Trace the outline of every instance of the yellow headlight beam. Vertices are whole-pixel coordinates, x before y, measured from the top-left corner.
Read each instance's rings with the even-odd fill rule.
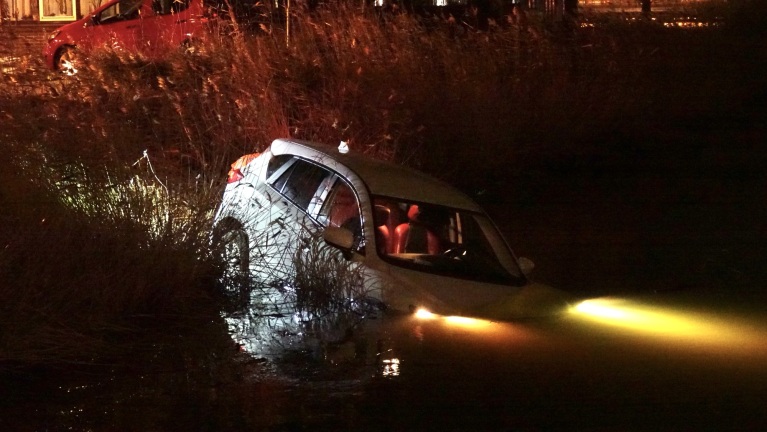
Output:
[[[595,299],[581,302],[574,307],[575,312],[586,315],[598,320],[611,324],[651,332],[681,335],[693,335],[712,330],[710,325],[700,320],[674,312],[663,311],[646,306],[631,304],[626,301],[622,301],[611,299]]]
[[[417,319],[426,321],[427,320],[441,320],[448,324],[466,328],[478,328],[488,326],[492,324],[492,322],[486,320],[460,316],[444,316],[433,313],[423,308],[421,308],[416,311],[414,315]]]
[[[416,318],[423,320],[428,320],[435,319],[439,316],[423,308],[419,308],[414,314]]]
[[[765,336],[764,333],[741,323],[730,322],[718,317],[651,306],[624,299],[610,298],[597,298],[583,301],[570,308],[571,315],[608,325],[619,327],[636,332],[678,339],[685,339],[699,344],[761,346]]]

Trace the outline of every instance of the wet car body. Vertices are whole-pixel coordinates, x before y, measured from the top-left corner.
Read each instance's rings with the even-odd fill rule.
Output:
[[[47,66],[54,70],[67,68],[70,57],[86,55],[96,47],[108,47],[129,52],[139,52],[151,58],[158,58],[173,49],[177,49],[192,39],[202,30],[207,19],[203,15],[202,0],[111,0],[81,19],[58,28],[49,35],[47,43],[43,50],[43,55]]]
[[[306,242],[306,236],[319,235],[348,261],[362,269],[365,297],[382,305],[388,310],[408,313],[422,309],[443,315],[475,316],[496,319],[511,319],[550,315],[564,309],[567,296],[557,290],[529,281],[527,275],[532,268],[532,261],[516,258],[492,221],[473,200],[445,183],[417,171],[320,144],[290,139],[278,139],[262,154],[245,156],[235,163],[215,218],[215,230],[218,239],[236,239],[243,250],[240,270],[255,274],[262,280],[289,281],[295,271],[294,257]]]

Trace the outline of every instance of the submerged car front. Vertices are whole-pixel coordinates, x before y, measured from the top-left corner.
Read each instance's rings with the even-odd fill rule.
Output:
[[[326,242],[338,249],[338,255],[359,269],[364,281],[363,295],[393,311],[407,313],[422,309],[443,315],[458,315],[504,320],[554,315],[567,309],[567,296],[563,292],[530,281],[527,274],[532,267],[530,260],[517,259],[492,221],[473,200],[445,183],[419,172],[388,163],[372,160],[356,154],[342,154],[329,147],[291,140],[278,140],[260,156],[245,156],[233,165],[223,201],[215,218],[219,227],[242,229],[248,240],[247,270],[258,274],[261,279],[290,280],[296,266],[291,260],[296,254],[290,251],[300,250],[301,236],[292,234],[304,230],[322,233]],[[275,188],[282,171],[287,171],[290,162],[274,163],[287,156],[312,161],[330,172],[328,179],[342,182],[352,190],[358,206],[359,229],[328,223],[323,214],[330,187],[320,186],[307,209],[282,210],[290,199]]]
[[[524,258],[517,259],[496,226],[479,205],[458,190],[421,172],[387,163],[369,160],[357,155],[330,155],[349,169],[347,176],[355,178],[354,184],[365,184],[360,193],[363,210],[367,247],[363,256],[354,257],[369,270],[368,285],[390,309],[407,312],[423,309],[439,314],[471,316],[503,320],[556,315],[565,311],[568,304],[568,295],[562,291],[530,281],[528,274],[532,269],[532,262]]]
[[[554,315],[565,310],[567,303],[564,293],[549,287],[531,282],[493,223],[478,207],[460,208],[426,202],[415,202],[405,197],[373,196],[376,251],[376,257],[365,261],[375,267],[385,267],[386,282],[382,284],[382,300],[393,309],[411,311],[423,309],[444,315],[456,315],[500,319],[515,319]],[[383,266],[374,264],[373,260],[380,260]]]

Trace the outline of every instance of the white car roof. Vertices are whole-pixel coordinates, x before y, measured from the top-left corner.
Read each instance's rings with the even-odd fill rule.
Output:
[[[482,212],[481,208],[469,197],[446,183],[418,171],[395,164],[373,159],[357,153],[352,150],[345,154],[340,153],[337,148],[330,146],[302,140],[290,139],[276,139],[271,145],[271,151],[273,155],[291,154],[318,161],[343,175],[349,175],[343,172],[343,166],[359,178],[368,187],[370,194],[399,198],[406,200],[442,205],[473,211]]]

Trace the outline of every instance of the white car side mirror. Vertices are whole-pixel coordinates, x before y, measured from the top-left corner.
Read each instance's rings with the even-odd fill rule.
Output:
[[[519,258],[518,259],[518,264],[520,269],[525,276],[529,276],[532,272],[535,266],[534,262],[531,260],[525,257],[521,257]]]
[[[328,226],[323,233],[323,238],[326,243],[343,251],[345,254],[350,252],[354,244],[354,236],[352,232],[344,228]]]

